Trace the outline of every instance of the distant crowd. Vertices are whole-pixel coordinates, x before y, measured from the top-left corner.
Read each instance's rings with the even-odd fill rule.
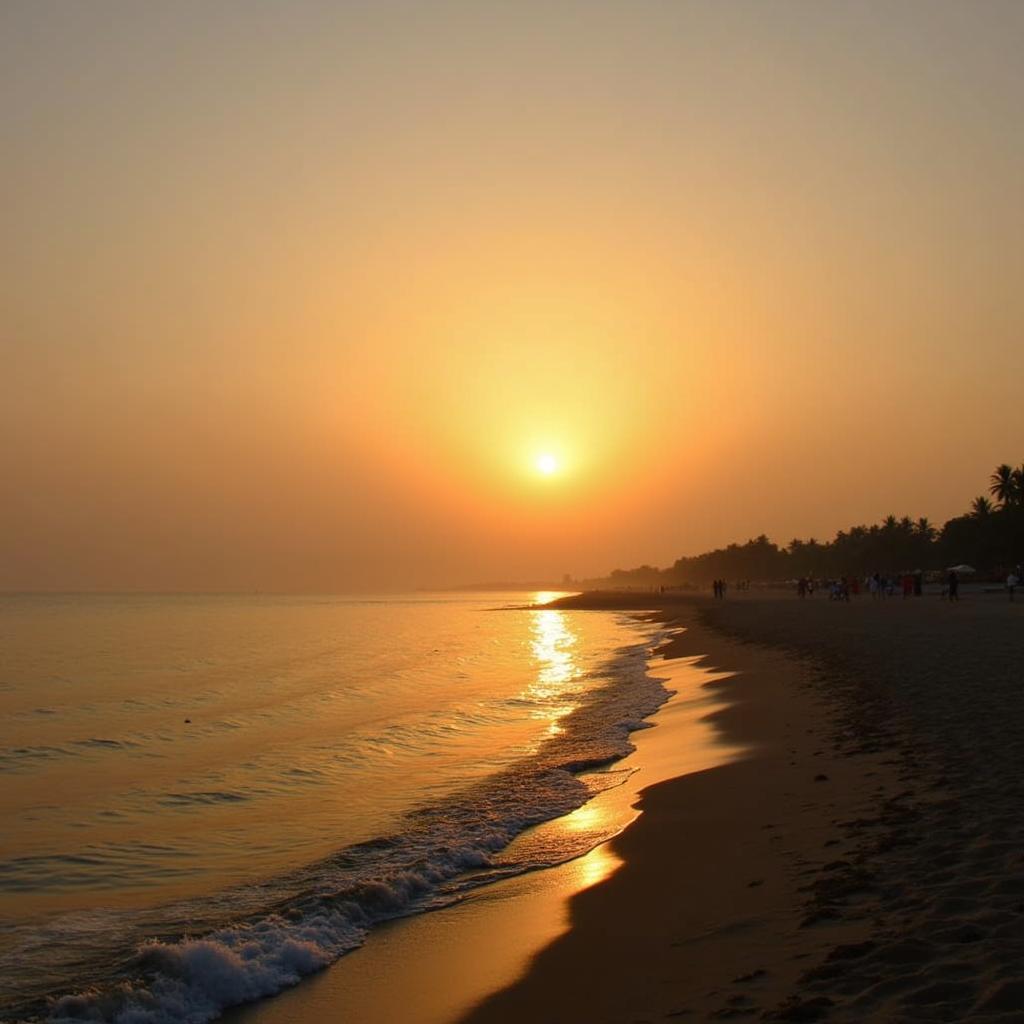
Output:
[[[901,595],[905,599],[924,596],[926,575],[921,570],[897,574],[883,574],[876,572],[861,579],[855,576],[845,576],[830,578],[801,577],[795,581],[795,590],[800,599],[810,598],[817,592],[825,592],[830,601],[848,601],[864,592],[874,599],[885,599]],[[974,573],[967,565],[947,570],[942,573],[928,572],[927,581],[931,587],[939,583],[938,595],[947,600],[960,601],[961,573]],[[738,580],[730,584],[725,578],[716,578],[710,583],[715,600],[724,600],[730,591],[749,591],[752,585],[750,580]],[[1005,576],[1004,586],[1010,601],[1014,601],[1016,589],[1024,584],[1024,566],[1019,565]],[[680,585],[636,588],[626,586],[620,589],[656,590],[662,594],[678,591],[698,591],[703,588],[698,584],[686,583]],[[760,590],[776,590],[792,586],[794,581],[785,582],[780,580],[754,583],[754,588]],[[935,589],[929,589],[929,593],[936,593]]]
[[[821,581],[831,600],[849,601],[851,596],[859,595],[862,589],[874,598],[892,597],[900,590],[904,598],[923,595],[923,575],[920,571],[895,577],[885,576],[875,573],[860,580],[856,577],[843,577]],[[797,595],[802,599],[813,595],[816,585],[814,579],[802,577],[796,582]],[[957,587],[956,574],[951,572],[949,585],[955,591]]]
[[[901,594],[904,599],[923,596],[923,572],[917,571],[896,576],[884,576],[877,572],[860,580],[856,577],[842,577],[817,581],[812,578],[802,577],[796,582],[797,595],[802,599],[812,596],[819,585],[827,592],[829,600],[848,601],[861,593],[862,589],[875,599],[889,598]],[[950,569],[945,576],[940,596],[951,601],[959,601],[960,575],[956,569]],[[1021,566],[1007,575],[1005,584],[1010,600],[1014,601],[1015,591],[1021,582],[1022,574]],[[724,597],[724,589],[720,592],[716,589],[715,597]]]

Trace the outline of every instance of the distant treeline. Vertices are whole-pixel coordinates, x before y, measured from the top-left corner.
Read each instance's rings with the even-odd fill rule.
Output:
[[[887,516],[879,525],[857,525],[838,532],[831,541],[793,539],[786,547],[780,547],[764,535],[695,556],[679,558],[670,568],[660,569],[647,565],[628,570],[616,569],[608,577],[616,586],[674,586],[688,584],[708,584],[715,579],[767,581],[808,577],[826,577],[937,570],[965,562],[984,574],[1001,574],[1024,562],[1024,465],[1016,468],[1003,464],[990,477],[989,495],[974,498],[969,512],[951,519],[939,529],[926,518]]]

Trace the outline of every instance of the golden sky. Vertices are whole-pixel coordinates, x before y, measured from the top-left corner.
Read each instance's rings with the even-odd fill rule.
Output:
[[[0,7],[0,98],[4,257],[0,288],[0,588],[343,590],[595,574],[767,533],[780,542],[904,512],[940,521],[965,509],[996,463],[1024,460],[1024,5],[1014,2],[494,2],[11,2]],[[555,456],[557,472],[537,472],[537,457]]]

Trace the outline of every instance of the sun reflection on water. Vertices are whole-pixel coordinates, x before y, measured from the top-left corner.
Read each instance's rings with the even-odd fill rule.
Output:
[[[582,672],[574,650],[579,640],[566,613],[555,609],[544,609],[531,612],[531,649],[537,664],[537,671],[524,696],[538,705],[533,716],[549,720],[548,734],[555,734],[561,731],[558,721],[574,710],[574,704],[567,700],[572,694],[572,685]]]

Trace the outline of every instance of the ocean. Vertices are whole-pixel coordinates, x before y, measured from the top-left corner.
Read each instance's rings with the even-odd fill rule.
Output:
[[[670,695],[648,664],[664,628],[637,615],[519,607],[554,595],[472,593],[389,597],[5,595],[0,603],[0,1020],[86,1020],[141,1024],[210,1021],[230,1006],[275,994],[359,946],[376,924],[454,903],[485,884],[578,857],[609,837],[618,826],[601,818],[590,828],[534,828],[573,811],[629,775],[615,764],[632,749],[630,738]]]

